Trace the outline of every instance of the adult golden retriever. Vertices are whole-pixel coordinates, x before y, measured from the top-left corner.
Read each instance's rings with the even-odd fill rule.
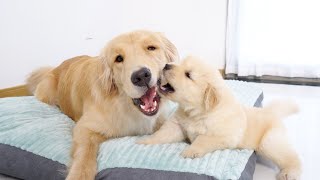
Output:
[[[225,83],[218,70],[207,66],[201,63],[199,59],[194,57],[187,57],[181,65],[167,64],[164,69],[164,77],[159,90],[163,95],[171,100],[179,103],[179,108],[173,118],[166,121],[159,131],[145,139],[141,139],[138,143],[147,144],[167,143],[181,141],[187,138],[193,143],[182,152],[182,156],[188,158],[195,158],[204,156],[205,154],[216,150],[230,148],[244,148],[253,149],[260,154],[274,161],[281,169],[277,179],[286,180],[298,180],[301,172],[300,161],[297,154],[291,147],[286,139],[284,126],[281,121],[281,119],[297,111],[297,107],[294,103],[278,101],[274,102],[263,108],[245,107],[239,103]]]
[[[156,126],[156,122],[161,122],[163,118],[162,111],[163,103],[157,93],[157,82],[161,72],[166,63],[179,59],[176,47],[166,38],[162,34],[148,31],[135,31],[118,36],[111,40],[97,57],[83,56],[79,56],[65,61],[56,68],[42,68],[33,72],[28,79],[27,83],[30,89],[40,101],[53,105],[57,105],[62,111],[76,122],[73,132],[72,157],[72,161],[67,178],[69,180],[87,180],[94,179],[97,167],[96,158],[99,146],[99,144],[107,139],[116,137],[148,134],[152,133]]]

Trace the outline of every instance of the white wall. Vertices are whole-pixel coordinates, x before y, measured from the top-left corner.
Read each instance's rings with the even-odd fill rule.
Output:
[[[147,29],[157,31],[164,32],[167,36],[177,47],[182,57],[189,54],[193,54],[201,57],[215,64],[220,68],[224,67],[226,10],[227,0],[124,0],[115,0],[111,1],[103,0],[57,0],[53,1],[33,0],[24,1],[22,0],[0,0],[0,88],[22,84],[27,74],[34,69],[41,66],[52,65],[57,65],[67,58],[82,54],[97,55],[108,40],[121,33],[137,29]]]

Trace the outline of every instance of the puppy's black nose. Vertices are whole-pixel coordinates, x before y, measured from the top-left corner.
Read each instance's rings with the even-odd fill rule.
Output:
[[[168,70],[172,69],[172,65],[168,64],[166,64],[163,70]]]
[[[149,83],[151,79],[151,73],[149,69],[147,68],[141,68],[141,69],[133,73],[132,72],[131,79],[132,83],[137,86],[143,87],[144,86],[148,86]]]

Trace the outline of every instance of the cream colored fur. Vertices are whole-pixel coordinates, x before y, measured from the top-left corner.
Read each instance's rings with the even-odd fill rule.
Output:
[[[244,148],[253,149],[258,153],[274,161],[281,168],[277,179],[286,180],[290,180],[299,179],[301,171],[301,166],[299,158],[288,142],[285,133],[285,129],[281,119],[289,115],[297,112],[298,108],[293,102],[287,101],[276,101],[263,108],[245,107],[239,103],[225,83],[218,70],[204,64],[197,58],[193,57],[188,57],[179,65],[171,64],[172,68],[168,70],[164,70],[164,84],[168,83],[176,90],[172,93],[164,93],[165,97],[179,103],[179,107],[175,115],[162,126],[159,131],[145,139],[142,139],[137,143],[144,144],[172,143],[188,139],[192,144],[182,152],[182,156],[186,158],[197,158],[216,150],[230,148]],[[187,78],[187,72],[190,78]]]
[[[150,69],[151,75],[151,86],[155,86],[163,67],[166,63],[174,61],[179,58],[175,46],[166,38],[162,34],[148,31],[135,31],[115,37],[108,43],[99,56],[95,57],[85,56],[79,56],[65,61],[57,67],[53,68],[44,68],[37,70],[31,74],[27,81],[29,88],[39,100],[49,104],[56,105],[67,115],[77,122],[73,132],[73,139],[71,156],[72,160],[67,178],[69,180],[91,180],[95,177],[97,166],[96,160],[99,144],[108,139],[116,137],[151,134],[163,120],[163,106],[165,100],[161,101],[159,112],[153,116],[145,116],[133,103],[132,98],[139,98],[147,91],[147,87],[140,87],[134,86],[130,79],[132,73],[143,67]],[[123,55],[124,62],[116,62],[115,60],[118,55]],[[148,50],[148,46],[153,46],[157,48],[152,51]]]

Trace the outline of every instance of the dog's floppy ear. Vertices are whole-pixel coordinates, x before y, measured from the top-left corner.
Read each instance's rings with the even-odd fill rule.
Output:
[[[168,61],[168,62],[172,62],[177,61],[179,60],[179,56],[178,51],[174,44],[165,37],[162,33],[158,33],[164,45],[165,51]]]
[[[107,93],[109,95],[117,93],[117,86],[116,86],[112,70],[108,63],[107,64],[106,56],[102,55],[99,56],[101,64],[99,68],[99,79],[101,83],[102,87]]]
[[[218,96],[216,92],[216,89],[209,83],[206,89],[205,88],[204,99],[204,106],[205,110],[209,110],[213,108],[214,108],[214,107],[218,102]]]

